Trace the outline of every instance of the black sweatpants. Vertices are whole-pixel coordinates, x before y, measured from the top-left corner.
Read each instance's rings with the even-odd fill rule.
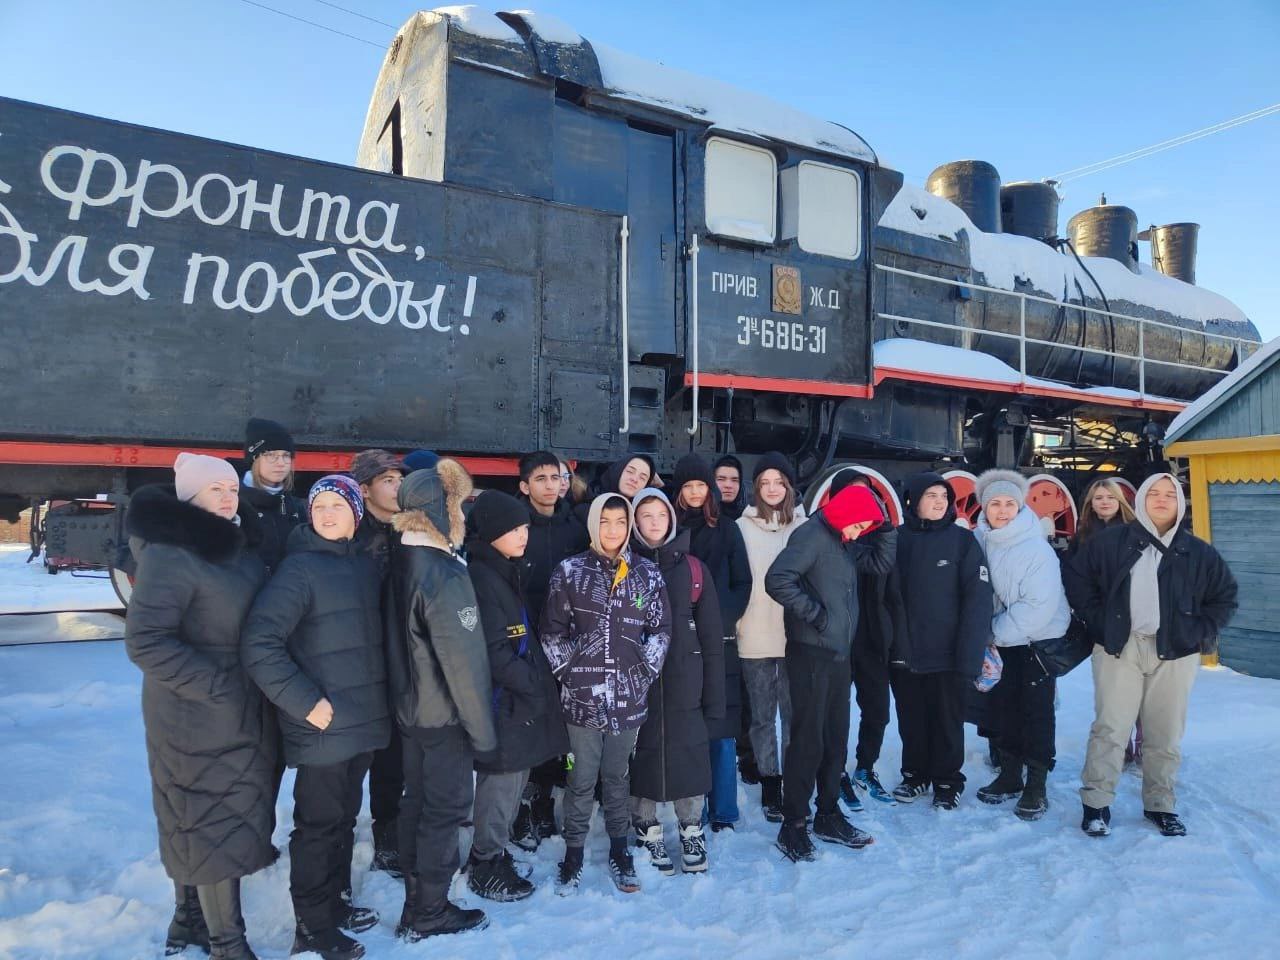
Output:
[[[416,875],[419,883],[418,906],[436,905],[445,899],[453,876],[461,862],[457,831],[470,815],[473,801],[473,753],[470,740],[461,726],[453,725],[429,730],[417,730],[402,737],[405,786],[399,814],[399,857],[402,871]]]
[[[786,665],[792,708],[790,736],[783,762],[783,814],[788,822],[801,821],[810,814],[809,800],[817,786],[817,813],[830,813],[838,810],[839,786],[848,746],[850,715],[849,663],[801,643],[788,643],[786,650]]]
[[[1056,680],[1043,672],[1029,646],[1000,647],[1003,666],[1000,680],[990,692],[992,712],[999,717],[997,734],[993,739],[1001,754],[1008,754],[1029,766],[1052,770],[1055,763],[1056,722],[1054,708]]]
[[[337,920],[335,913],[341,893],[350,887],[351,862],[355,824],[362,800],[364,777],[370,766],[372,753],[363,753],[343,762],[325,765],[302,765],[297,768],[294,790],[294,828],[290,841],[290,891],[297,920],[317,931],[332,928]]]
[[[391,737],[387,747],[374,752],[369,774],[370,813],[375,824],[390,822],[397,818],[404,788],[403,751],[400,730],[393,723]]]
[[[960,674],[951,672],[916,674],[904,668],[893,668],[891,677],[903,750],[901,774],[904,781],[931,783],[934,787],[953,788],[958,794],[963,788],[965,778],[962,772],[964,757],[964,721],[967,692],[972,683]]]
[[[878,653],[855,645],[854,654],[851,661],[852,671],[852,680],[860,713],[856,750],[856,769],[872,770],[878,760],[889,719],[890,699],[890,682],[888,665]]]

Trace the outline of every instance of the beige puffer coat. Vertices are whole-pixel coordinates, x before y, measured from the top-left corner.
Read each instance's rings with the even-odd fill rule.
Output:
[[[766,593],[764,585],[765,576],[774,560],[786,545],[791,535],[806,519],[803,507],[798,504],[791,524],[782,528],[775,522],[766,524],[759,516],[755,505],[746,508],[737,521],[745,543],[753,581],[749,604],[737,626],[739,656],[746,659],[780,658],[785,655],[784,609]]]

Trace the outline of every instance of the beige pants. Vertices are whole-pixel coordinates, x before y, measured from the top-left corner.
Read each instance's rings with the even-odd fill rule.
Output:
[[[1084,805],[1096,808],[1111,806],[1115,798],[1115,789],[1123,768],[1125,748],[1136,720],[1141,719],[1143,734],[1142,757],[1142,792],[1145,811],[1175,812],[1174,784],[1181,759],[1180,743],[1185,729],[1188,698],[1200,664],[1200,657],[1193,655],[1167,661],[1158,659],[1154,636],[1132,634],[1118,658],[1108,655],[1100,645],[1095,647],[1091,661],[1095,690],[1096,718],[1091,729],[1083,773],[1081,795]]]

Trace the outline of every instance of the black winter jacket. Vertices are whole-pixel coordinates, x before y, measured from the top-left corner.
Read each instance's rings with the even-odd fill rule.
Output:
[[[904,663],[909,634],[909,628],[896,565],[886,573],[858,572],[859,615],[854,650],[861,657],[871,657],[885,663]],[[889,528],[883,527],[863,534],[866,544],[870,545]],[[901,538],[899,538],[899,554],[901,550]]]
[[[690,535],[690,552],[705,564],[715,583],[725,637],[723,653],[726,707],[723,717],[708,723],[712,740],[737,737],[741,727],[741,668],[735,633],[737,623],[744,613],[749,602],[753,581],[744,539],[736,522],[722,514],[715,528],[707,525],[702,509],[681,511],[680,528]]]
[[[255,600],[241,635],[241,659],[253,679],[278,709],[288,766],[336,764],[387,746],[391,733],[379,599],[380,577],[376,563],[353,540],[327,541],[308,525],[296,528],[290,536],[287,556]],[[329,700],[334,712],[330,725],[322,731],[305,719],[321,698]]]
[[[394,535],[390,523],[378,520],[367,507],[356,533],[355,540],[358,549],[376,562],[380,578],[385,578],[389,570],[391,540]]]
[[[660,802],[699,796],[711,790],[711,775],[708,728],[725,715],[726,683],[723,659],[724,635],[715,583],[700,560],[690,557],[688,531],[681,531],[672,542],[655,550],[633,538],[633,551],[658,565],[667,589],[672,624],[671,641],[661,672],[648,691],[648,715],[639,732],[630,768],[632,795]],[[693,563],[698,565],[703,590],[697,604],[693,603]]]
[[[250,486],[247,480],[241,486],[241,496],[255,511],[261,532],[259,542],[253,547],[271,575],[276,570],[286,554],[288,538],[294,528],[308,522],[307,501],[285,492],[275,494]]]
[[[142,707],[161,860],[169,877],[184,885],[212,884],[250,874],[271,863],[276,751],[273,712],[240,664],[239,645],[242,621],[266,575],[262,563],[244,541],[254,534],[255,511],[242,500],[241,527],[176,498],[172,485],[142,487],[131,498],[125,522],[138,570],[127,613],[125,639],[128,656],[143,671]]]
[[[491,704],[490,668],[475,596],[466,566],[453,551],[461,543],[464,527],[462,503],[472,490],[471,480],[457,462],[443,457],[436,467],[441,480],[441,497],[422,509],[402,511],[391,522],[400,542],[392,541],[390,574],[384,594],[384,628],[387,638],[387,665],[394,709],[401,730],[408,735],[460,724],[477,754],[494,750],[497,744]]]
[[[795,531],[766,574],[765,584],[767,593],[784,608],[784,623],[788,644],[800,643],[824,652],[834,659],[849,659],[859,616],[858,572],[887,574],[894,564],[897,538],[895,530],[886,530],[882,534],[845,543],[839,530],[834,529],[822,513],[818,512]]]
[[[567,500],[563,499],[557,503],[553,516],[545,517],[528,504],[530,520],[529,538],[525,554],[526,570],[524,581],[531,622],[536,625],[540,620],[551,575],[562,560],[589,549],[590,541],[585,524],[580,520]]]
[[[1157,576],[1159,589],[1160,621],[1156,641],[1158,657],[1167,661],[1198,653],[1216,652],[1220,630],[1228,624],[1237,606],[1237,582],[1223,559],[1212,546],[1180,528],[1160,560]],[[1063,565],[1064,582],[1073,610],[1085,623],[1091,638],[1113,656],[1121,654],[1130,634],[1130,574],[1144,548],[1156,541],[1139,523],[1109,527],[1091,538]]]
[[[474,538],[467,542],[468,570],[476,596],[488,653],[492,690],[492,704],[498,743],[496,751],[476,758],[476,769],[491,773],[509,773],[529,769],[568,752],[568,738],[559,703],[559,691],[526,608],[521,574],[523,563],[503,557],[490,543]]]
[[[967,678],[976,678],[980,672],[985,649],[992,639],[991,625],[994,606],[993,593],[982,549],[972,532],[955,524],[954,507],[940,520],[928,521],[910,513],[898,530],[897,573],[908,627],[903,659],[914,673],[956,672]]]

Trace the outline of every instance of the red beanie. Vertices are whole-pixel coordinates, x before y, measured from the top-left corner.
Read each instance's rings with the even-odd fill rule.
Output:
[[[873,493],[868,489],[860,485],[850,485],[841,490],[821,508],[824,517],[838,532],[851,525],[864,522],[878,524],[884,521],[884,515]]]

